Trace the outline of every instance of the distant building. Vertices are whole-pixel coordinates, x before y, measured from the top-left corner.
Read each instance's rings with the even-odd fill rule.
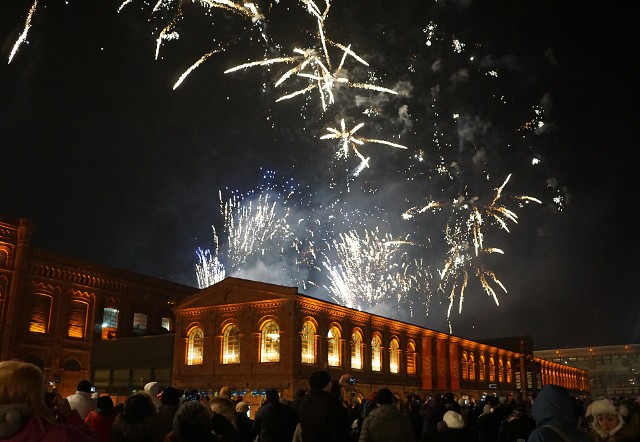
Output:
[[[177,387],[202,389],[214,393],[224,386],[228,386],[242,395],[258,393],[268,388],[277,388],[285,398],[292,398],[295,389],[307,387],[308,375],[319,369],[327,369],[336,380],[344,373],[351,373],[358,379],[353,391],[365,395],[384,386],[403,394],[416,392],[429,393],[452,391],[460,395],[478,397],[483,393],[505,396],[523,389],[538,390],[547,383],[562,385],[577,393],[585,393],[588,388],[587,371],[534,357],[530,337],[497,340],[502,346],[474,341],[363,312],[306,296],[293,288],[233,278],[228,278],[188,297],[175,307],[176,323],[176,337],[174,343],[173,382]]]
[[[640,395],[640,343],[623,345],[592,347],[555,349],[536,351],[534,356],[569,366],[589,371],[589,386],[592,398],[597,398],[603,396],[633,396]]]
[[[198,289],[100,265],[92,264],[31,248],[32,225],[23,218],[17,224],[0,220],[0,360],[20,359],[33,363],[43,369],[45,378],[64,395],[73,393],[79,380],[91,378],[91,352],[94,341],[163,334],[174,331],[173,305]],[[128,385],[134,381],[127,379]]]

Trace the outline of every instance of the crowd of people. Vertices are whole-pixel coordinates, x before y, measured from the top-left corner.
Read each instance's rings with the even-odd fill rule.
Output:
[[[640,442],[640,400],[632,398],[602,398],[591,401],[574,397],[563,387],[547,384],[535,395],[521,392],[507,399],[485,394],[477,402],[448,393],[422,397],[416,393],[403,397],[383,387],[364,398],[348,381],[348,374],[335,381],[326,370],[315,371],[308,379],[309,388],[296,390],[293,400],[284,400],[276,389],[267,389],[260,407],[251,419],[248,412],[250,405],[240,398],[232,397],[226,387],[213,397],[201,396],[197,390],[182,391],[169,386],[163,389],[155,382],[148,383],[143,390],[127,397],[123,404],[115,404],[110,396],[93,394],[91,382],[84,380],[79,383],[75,394],[63,398],[55,392],[43,389],[43,372],[34,365],[14,360],[0,362],[0,441],[25,442],[199,442],[533,442]]]

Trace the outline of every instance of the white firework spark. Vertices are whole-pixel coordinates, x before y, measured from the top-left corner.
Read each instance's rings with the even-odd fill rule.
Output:
[[[8,60],[9,65],[13,59],[19,48],[26,40],[28,32],[31,27],[31,20],[37,8],[38,0],[34,0],[34,2],[31,7],[27,16],[24,27],[22,32],[16,41],[10,53]]]

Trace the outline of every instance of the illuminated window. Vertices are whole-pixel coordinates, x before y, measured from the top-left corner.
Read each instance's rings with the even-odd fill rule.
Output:
[[[104,308],[103,312],[102,331],[101,339],[113,339],[116,337],[118,325],[118,320],[119,310],[112,308]]]
[[[468,357],[466,352],[463,352],[462,354],[461,363],[462,380],[467,380],[468,378]]]
[[[476,377],[475,370],[475,357],[473,353],[470,353],[469,358],[469,380],[473,381]]]
[[[144,335],[147,330],[147,326],[148,318],[146,314],[140,313],[134,313],[133,322],[133,333],[137,335]]]
[[[359,331],[355,331],[352,333],[351,352],[351,368],[356,369],[362,369],[362,337]]]
[[[261,347],[260,362],[279,362],[280,350],[280,333],[278,324],[274,321],[268,321],[262,326],[261,337]]]
[[[69,337],[76,338],[84,338],[85,336],[88,313],[88,303],[81,300],[72,300],[70,305],[68,329],[67,333]]]
[[[507,360],[506,367],[506,381],[507,383],[511,383],[512,381],[512,376],[511,361],[509,360]]]
[[[301,359],[302,363],[311,364],[315,363],[315,328],[314,324],[310,321],[305,321],[302,326],[301,339]]]
[[[406,357],[407,361],[407,375],[415,375],[417,371],[416,364],[416,354],[415,345],[413,342],[409,342],[407,346],[407,353]]]
[[[230,325],[224,329],[223,336],[223,343],[222,350],[223,348],[222,363],[225,364],[236,364],[240,363],[240,349],[239,330],[236,325]]]
[[[376,334],[371,341],[372,363],[372,371],[381,371],[381,340]]]
[[[399,373],[400,356],[399,345],[397,339],[392,339],[390,344],[389,359],[390,364],[389,368],[391,373]]]
[[[328,345],[327,349],[328,357],[328,366],[340,366],[341,362],[340,353],[340,332],[338,328],[333,325],[329,330],[327,338],[328,338]]]
[[[161,320],[161,328],[162,328],[168,332],[172,332],[173,330],[173,323],[172,319],[167,317],[163,317]]]
[[[198,327],[195,327],[189,331],[187,338],[187,352],[186,365],[203,365],[203,347],[204,333],[202,329]]]
[[[33,303],[29,325],[29,331],[36,333],[47,333],[49,328],[51,313],[52,299],[53,299],[51,295],[40,293],[35,293],[33,296]]]
[[[480,357],[478,370],[479,374],[479,378],[480,382],[485,380],[486,372],[485,360],[484,355],[481,355]]]
[[[489,381],[491,382],[495,382],[495,361],[493,357],[490,357],[489,362]]]
[[[499,381],[500,383],[504,382],[504,363],[502,358],[499,358],[498,363],[499,361],[498,373],[499,377]]]

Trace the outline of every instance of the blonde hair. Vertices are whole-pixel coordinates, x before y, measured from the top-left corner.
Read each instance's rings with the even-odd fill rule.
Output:
[[[14,360],[0,362],[0,405],[11,404],[26,404],[38,421],[39,425],[44,432],[44,423],[56,424],[56,420],[52,410],[45,404],[44,397],[43,375],[41,370],[33,364]]]

